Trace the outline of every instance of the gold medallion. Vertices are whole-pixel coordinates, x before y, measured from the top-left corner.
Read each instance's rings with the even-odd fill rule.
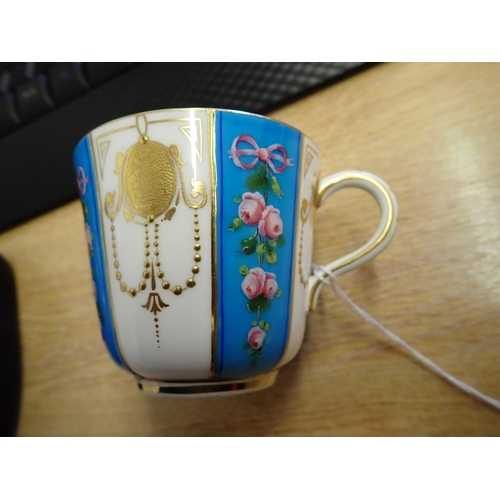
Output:
[[[141,140],[129,148],[125,155],[123,170],[123,184],[126,198],[133,212],[145,219],[149,216],[157,217],[167,211],[173,200],[176,189],[177,179],[174,161],[168,148],[160,143],[146,139],[146,136],[141,136]]]

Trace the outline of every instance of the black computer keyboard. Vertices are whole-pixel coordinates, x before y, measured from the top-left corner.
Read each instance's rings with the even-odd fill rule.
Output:
[[[102,123],[129,114],[155,109],[178,107],[212,107],[243,110],[263,114],[317,89],[350,76],[373,65],[365,63],[335,63],[0,63],[0,232],[77,198],[77,191],[72,162],[72,151],[81,137]]]

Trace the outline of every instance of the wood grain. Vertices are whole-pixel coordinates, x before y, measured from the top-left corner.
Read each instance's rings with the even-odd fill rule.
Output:
[[[173,400],[147,397],[138,391],[132,377],[114,366],[102,343],[93,297],[80,203],[76,202],[0,235],[0,251],[13,266],[17,280],[24,364],[24,387],[19,435],[26,436],[220,436],[448,435],[500,436],[500,413],[466,395],[433,375],[366,323],[325,288],[316,311],[309,316],[306,338],[298,357],[282,369],[274,387],[260,392],[231,398],[191,400]],[[322,176],[345,169],[368,170],[384,178],[396,194],[400,206],[399,227],[389,247],[376,260],[340,278],[340,286],[363,308],[449,372],[491,396],[500,399],[500,64],[384,64],[272,113],[273,117],[299,128],[315,140],[322,153]],[[333,196],[316,214],[315,262],[326,263],[366,242],[378,223],[376,203],[362,191],[346,190]]]

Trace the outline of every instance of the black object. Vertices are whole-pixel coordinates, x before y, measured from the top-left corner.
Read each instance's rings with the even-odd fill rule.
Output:
[[[27,121],[43,113],[53,106],[53,103],[49,96],[45,78],[39,75],[36,79],[32,79],[19,85],[15,89],[15,95],[20,117],[22,121]]]
[[[54,99],[58,103],[60,103],[67,99],[75,96],[83,92],[88,86],[88,85],[83,75],[81,67],[78,63],[65,63],[52,67],[48,70],[49,86]]]
[[[21,351],[17,312],[16,292],[13,273],[9,265],[1,255],[0,257],[0,437],[11,437],[16,435],[20,406],[21,384]]]
[[[363,63],[20,63],[0,63],[0,232],[76,198],[77,191],[72,162],[72,153],[78,141],[92,129],[110,120],[134,113],[155,109],[179,107],[211,107],[242,110],[263,114],[319,88],[336,82],[372,65]]]

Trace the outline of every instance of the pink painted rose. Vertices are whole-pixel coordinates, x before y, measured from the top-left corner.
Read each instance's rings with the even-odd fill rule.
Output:
[[[250,226],[254,226],[258,224],[261,217],[262,213],[266,208],[266,204],[263,196],[258,192],[253,193],[247,192],[242,195],[242,201],[239,206],[238,210],[238,214],[241,220],[246,224]]]
[[[85,223],[85,234],[87,242],[88,248],[89,253],[91,254],[93,253],[92,238],[92,232],[90,226],[89,227],[88,223]]]
[[[272,299],[278,289],[278,285],[275,279],[276,277],[275,273],[271,273],[265,272],[266,277],[262,292],[267,299]]]
[[[261,327],[255,326],[248,333],[248,337],[247,339],[249,344],[253,349],[257,349],[261,347],[266,335],[265,331],[260,328]]]
[[[253,299],[259,295],[263,290],[265,284],[266,278],[266,273],[259,267],[250,270],[249,273],[244,279],[241,286],[244,293],[248,299]]]
[[[259,232],[262,236],[266,236],[271,239],[275,240],[282,234],[283,230],[283,222],[280,216],[280,212],[277,208],[276,210],[272,205],[268,205],[262,213],[261,218],[259,222],[258,229]]]
[[[265,272],[262,268],[258,267],[256,268],[252,268],[244,279],[241,286],[244,293],[249,299],[253,299],[262,293],[268,299],[272,299],[278,289],[278,285],[276,281],[276,274]]]

